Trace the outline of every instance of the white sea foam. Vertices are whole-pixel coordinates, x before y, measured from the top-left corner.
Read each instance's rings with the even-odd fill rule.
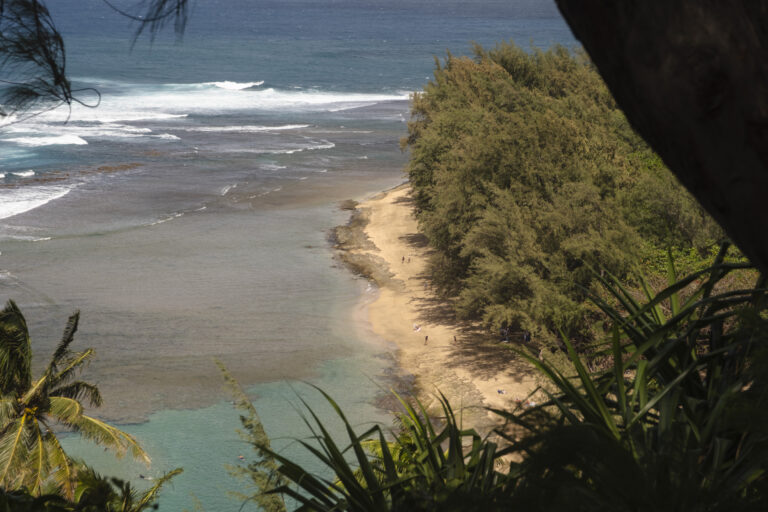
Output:
[[[201,84],[167,84],[161,87],[131,86],[126,94],[105,97],[97,110],[74,106],[70,117],[71,121],[86,120],[106,122],[171,119],[193,113],[225,112],[239,110],[269,110],[334,111],[374,104],[381,101],[401,100],[408,99],[408,95],[388,94],[345,93],[306,90],[244,89],[230,89]],[[43,115],[61,120],[66,119],[68,112],[56,111]]]
[[[177,136],[172,134],[167,133],[163,133],[158,135],[154,135],[155,138],[170,140],[179,140],[181,139]]]
[[[91,139],[110,138],[136,138],[145,136],[155,138],[151,128],[130,126],[125,123],[140,121],[151,123],[174,123],[174,129],[185,129],[182,123],[175,122],[192,114],[205,115],[233,112],[275,111],[300,113],[313,112],[341,111],[386,101],[407,99],[409,94],[344,93],[302,89],[253,88],[260,82],[209,82],[211,83],[150,85],[121,83],[121,93],[105,94],[99,107],[94,109],[75,104],[71,109],[57,109],[8,127],[0,141],[15,144],[16,148],[55,145],[86,145]],[[269,125],[246,125],[204,126],[185,128],[191,131],[210,132],[264,132],[310,128],[308,124]],[[279,153],[296,152],[291,147]],[[8,152],[14,151],[14,147],[7,144]],[[171,134],[159,136],[170,140]],[[10,121],[4,118],[0,123],[6,124]]]
[[[232,184],[234,185],[228,185],[224,187],[220,190],[220,194],[221,196],[225,196],[230,190],[237,187],[237,184]]]
[[[76,135],[67,134],[65,135],[46,136],[34,137],[20,137],[5,139],[7,141],[16,143],[23,146],[34,147],[54,145],[88,145],[87,141]]]
[[[257,125],[229,126],[219,126],[197,127],[186,128],[185,131],[196,132],[211,132],[224,133],[228,132],[247,133],[277,131],[291,130],[305,128],[309,127],[311,125],[299,124],[295,124],[293,125],[265,126]]]
[[[4,127],[5,126],[10,125],[18,121],[18,119],[16,115],[11,114],[11,115],[0,116],[0,127]]]
[[[95,115],[96,119],[91,120],[103,123],[112,123],[120,121],[127,122],[133,121],[160,120],[167,120],[187,117],[188,113],[182,113],[178,114],[172,113],[158,113],[138,111],[114,111],[105,106],[103,112],[99,115]]]
[[[226,112],[240,110],[340,111],[385,101],[408,99],[409,94],[380,94],[331,92],[306,89],[278,90],[273,88],[251,89],[260,82],[237,83],[233,82],[212,82],[200,84],[167,84],[160,86],[152,86],[136,84],[122,84],[123,93],[105,95],[99,107],[94,109],[75,104],[71,109],[58,109],[42,114],[19,125],[35,127],[42,123],[46,124],[71,122],[66,128],[73,128],[73,134],[79,127],[71,124],[89,122],[107,124],[135,121],[160,121],[186,117],[192,113]]]
[[[75,187],[49,186],[41,186],[33,187],[25,187],[0,190],[0,219],[8,218],[26,212],[44,205],[51,201],[61,198],[68,194]]]
[[[6,174],[4,173],[0,173],[0,179],[4,179],[6,176]]]
[[[328,107],[326,111],[332,112],[336,112],[375,105],[377,102],[356,102],[349,104],[344,104],[337,106]]]
[[[324,141],[324,143],[314,146],[307,148],[308,150],[329,149],[336,147],[334,143],[328,141]]]
[[[221,81],[219,82],[209,82],[204,85],[213,85],[219,88],[230,90],[241,90],[262,85],[265,81],[249,82],[241,83],[229,81]]]
[[[36,174],[34,170],[28,170],[26,171],[13,172],[10,174],[12,174],[19,177],[31,177],[35,175]]]
[[[348,130],[344,129],[340,130],[335,130],[323,129],[320,128],[311,130],[311,133],[316,134],[370,134],[374,132],[370,130]],[[342,125],[340,128],[344,128]]]
[[[148,226],[153,226],[165,223],[166,222],[173,220],[180,217],[184,215],[184,213],[182,212],[179,212],[172,214],[169,216],[148,224]]]
[[[280,149],[263,148],[253,149],[241,149],[239,148],[232,151],[234,152],[242,153],[265,154],[293,154],[305,151],[309,151],[326,149],[330,149],[335,147],[334,143],[327,141],[322,141],[322,143],[317,143],[312,145],[304,146],[280,148]]]
[[[141,137],[152,133],[152,130],[148,128],[141,128],[128,125],[113,123],[99,123],[99,124],[88,126],[78,126],[74,125],[60,126],[47,126],[43,128],[47,131],[65,131],[69,134],[85,137],[99,138],[112,137],[124,138]]]
[[[336,145],[329,141],[323,140],[321,143],[310,146],[299,148],[298,149],[285,151],[285,153],[290,154],[298,152],[307,151],[317,150],[330,149],[334,148]]]
[[[140,137],[153,132],[150,128],[141,128],[128,125],[112,123],[100,123],[93,125],[81,125],[72,123],[65,125],[58,125],[41,123],[33,126],[26,125],[10,127],[3,132],[9,133],[40,134],[50,136],[62,136],[62,135],[92,138],[115,137]]]

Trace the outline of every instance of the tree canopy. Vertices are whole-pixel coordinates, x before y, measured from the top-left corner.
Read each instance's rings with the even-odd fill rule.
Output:
[[[38,379],[31,378],[32,357],[31,342],[25,318],[14,302],[10,300],[0,314],[0,487],[7,489],[27,489],[35,496],[56,491],[71,499],[74,495],[79,465],[66,454],[53,430],[58,425],[73,430],[85,438],[111,449],[119,456],[127,452],[149,464],[149,457],[132,436],[96,418],[86,415],[81,401],[87,400],[93,406],[101,405],[101,396],[96,385],[74,379],[93,356],[93,349],[76,352],[69,350],[78,327],[79,313],[71,315],[60,342],[44,372]]]
[[[594,62],[620,106],[634,127],[657,152],[680,180],[763,273],[768,272],[768,239],[764,235],[768,222],[768,209],[764,205],[768,187],[768,5],[768,0],[737,2],[669,0],[647,0],[640,2],[624,0],[556,0],[563,16]]]
[[[458,295],[457,310],[464,317],[480,316],[488,325],[518,327],[550,336],[562,329],[569,336],[587,336],[595,321],[584,296],[596,268],[624,277],[643,261],[672,248],[705,252],[721,234],[716,225],[676,181],[656,155],[631,128],[586,55],[557,47],[548,51],[527,52],[509,42],[487,51],[477,46],[475,59],[448,57],[443,67],[438,64],[433,81],[413,99],[413,118],[406,143],[412,154],[407,170],[414,193],[420,226],[436,250],[432,263],[433,275],[445,292]]]

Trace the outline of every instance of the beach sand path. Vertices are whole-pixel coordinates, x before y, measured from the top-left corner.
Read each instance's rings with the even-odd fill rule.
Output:
[[[486,330],[456,321],[448,304],[433,292],[426,274],[430,249],[419,232],[408,185],[404,184],[361,203],[358,207],[367,220],[364,231],[371,243],[349,249],[356,257],[367,256],[385,266],[391,279],[376,279],[380,288],[378,298],[368,306],[368,319],[373,331],[396,347],[398,360],[402,370],[414,376],[423,402],[434,408],[438,390],[448,398],[455,410],[461,409],[465,426],[470,425],[484,432],[498,423],[498,417],[487,412],[483,407],[511,409],[516,405],[515,400],[524,400],[536,386],[533,373],[527,364],[519,360]]]

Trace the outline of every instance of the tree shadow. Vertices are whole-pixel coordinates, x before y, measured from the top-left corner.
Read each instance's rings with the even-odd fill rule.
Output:
[[[522,349],[523,345],[522,339],[523,333],[515,333],[508,338],[512,341],[502,343],[499,337],[485,329],[475,326],[468,326],[462,328],[453,345],[448,365],[467,368],[475,375],[488,379],[500,372],[510,375],[517,383],[536,375],[535,369],[524,359],[513,351],[512,347]],[[515,341],[517,337],[521,341]]]
[[[402,196],[397,198],[393,200],[394,205],[395,204],[402,204],[410,206],[414,206],[415,204],[415,200],[409,195],[404,195]]]
[[[405,242],[409,247],[421,249],[428,247],[428,240],[426,236],[420,233],[414,233],[401,236],[399,239]]]
[[[463,321],[457,318],[450,300],[431,293],[429,297],[412,299],[418,313],[420,322],[427,325],[434,324],[453,326],[458,333],[451,342],[447,364],[451,367],[459,367],[469,370],[473,375],[488,379],[502,371],[511,376],[518,382],[537,373],[535,369],[510,348],[525,349],[523,331],[510,333],[507,342],[502,343],[501,337],[476,323]],[[430,289],[428,276],[423,273],[415,277],[425,286],[425,291]],[[536,351],[536,347],[529,344],[529,349]]]

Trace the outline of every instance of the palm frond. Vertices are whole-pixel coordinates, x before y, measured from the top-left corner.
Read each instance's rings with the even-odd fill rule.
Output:
[[[17,400],[12,397],[8,396],[0,396],[0,427],[9,423],[15,415],[16,411],[16,407],[18,403]]]
[[[95,353],[91,347],[81,352],[73,354],[64,362],[62,369],[49,375],[50,387],[59,386],[65,383],[76,374],[81,371],[85,365],[89,364]]]
[[[146,491],[142,494],[133,510],[137,512],[142,511],[154,503],[161,488],[175,477],[183,472],[183,468],[176,468],[168,472],[167,472],[159,478],[155,479],[155,483]]]
[[[80,311],[76,311],[73,315],[70,316],[65,327],[62,337],[50,361],[47,369],[44,373],[48,375],[53,375],[57,373],[58,369],[58,364],[62,361],[69,358],[70,354],[69,347],[74,340],[74,335],[77,331],[79,320]]]
[[[49,460],[47,456],[44,438],[44,434],[41,430],[41,425],[37,422],[32,422],[30,429],[31,430],[29,444],[26,448],[28,453],[30,470],[29,477],[25,483],[25,487],[33,494],[38,496],[44,493],[43,487],[48,477],[50,468],[48,466]]]
[[[50,396],[57,396],[74,399],[74,400],[81,401],[87,399],[89,404],[92,406],[98,407],[102,405],[103,401],[98,387],[92,384],[81,381],[76,381],[54,389],[50,391]]]
[[[60,493],[69,499],[74,497],[75,484],[74,481],[74,469],[72,461],[65,452],[56,435],[50,431],[46,431],[44,440],[47,447],[47,454],[49,462],[50,472],[50,481],[54,483]]]
[[[53,396],[49,398],[50,404],[48,411],[48,414],[64,425],[71,425],[79,420],[83,414],[83,407],[77,400],[61,396]]]
[[[29,471],[26,447],[29,443],[29,431],[28,424],[31,420],[27,413],[15,418],[5,426],[0,434],[0,486],[9,489],[17,488],[20,483],[24,481]]]
[[[6,395],[14,393],[21,394],[21,390],[26,390],[31,382],[31,346],[26,321],[15,302],[9,300],[0,314],[0,395]]]
[[[116,455],[120,457],[129,452],[132,457],[148,465],[152,462],[148,455],[131,435],[98,419],[83,414],[66,424],[74,429],[83,437],[109,449],[113,450]],[[60,397],[59,397],[60,400],[71,400]]]
[[[115,492],[114,488],[108,479],[99,474],[98,472],[81,461],[76,461],[77,470],[75,491],[72,499],[81,509],[88,510],[90,506],[94,508],[100,505],[104,508],[108,507],[115,498]],[[107,512],[114,512],[111,509]]]

